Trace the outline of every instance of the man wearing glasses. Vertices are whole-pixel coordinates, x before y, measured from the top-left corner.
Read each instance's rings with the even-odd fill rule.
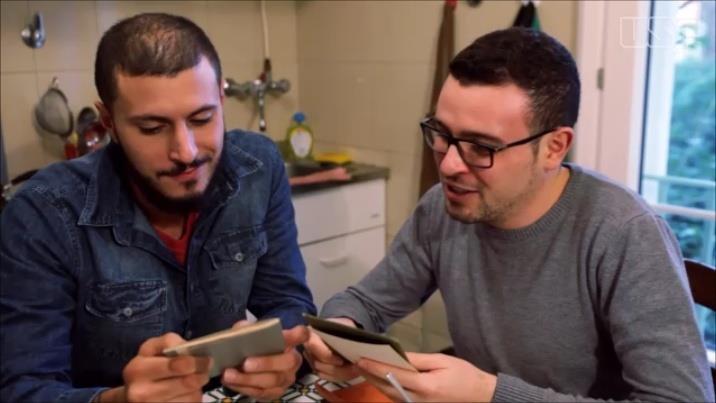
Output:
[[[575,62],[565,48],[546,34],[516,27],[482,36],[453,59],[433,116],[420,122],[423,136],[433,151],[441,182],[426,193],[393,242],[385,259],[363,280],[327,301],[321,314],[340,322],[382,332],[392,323],[418,308],[435,290],[441,290],[456,356],[408,353],[419,374],[365,359],[352,366],[330,352],[314,333],[306,344],[306,355],[316,371],[328,379],[348,379],[361,374],[395,400],[403,400],[384,378],[390,372],[415,401],[572,401],[590,399],[635,400],[714,401],[703,341],[695,323],[679,245],[666,224],[639,196],[597,174],[563,161],[573,141],[579,105],[580,84]]]

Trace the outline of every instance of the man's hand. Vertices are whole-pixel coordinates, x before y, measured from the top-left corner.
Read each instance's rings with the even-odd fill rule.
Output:
[[[163,349],[182,344],[185,340],[175,333],[168,333],[162,336],[149,339],[142,344],[137,355],[123,369],[124,386],[104,391],[95,399],[100,402],[202,402],[202,386],[208,382],[211,365],[211,359],[207,357],[194,357],[190,356],[166,357],[162,355]]]
[[[497,377],[481,370],[464,360],[441,354],[429,354],[407,353],[408,359],[420,372],[414,372],[366,359],[362,359],[356,364],[362,375],[371,383],[396,402],[404,400],[385,378],[386,373],[391,372],[411,397],[415,401],[434,401],[438,402],[457,401],[472,401],[487,402],[491,400],[494,395]]]
[[[283,331],[286,347],[283,353],[269,356],[251,357],[245,360],[241,367],[225,369],[222,375],[222,381],[223,385],[242,394],[250,396],[260,400],[271,400],[280,397],[288,387],[295,382],[295,375],[302,362],[301,355],[296,351],[295,347],[305,342],[308,338],[308,329],[304,326],[297,326]],[[234,328],[246,325],[248,321],[241,321],[234,325]]]
[[[332,351],[320,338],[315,332],[311,331],[308,341],[304,345],[304,354],[315,373],[321,378],[332,381],[345,381],[353,379],[360,375],[357,368],[351,363],[346,361]],[[355,323],[351,320],[347,318],[329,318],[329,320],[349,326],[356,327]]]

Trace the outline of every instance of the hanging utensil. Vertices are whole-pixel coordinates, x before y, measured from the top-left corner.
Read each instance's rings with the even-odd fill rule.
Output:
[[[21,37],[24,43],[29,47],[35,49],[40,48],[44,45],[46,38],[42,15],[38,12],[33,15],[32,19],[21,32]]]
[[[46,132],[65,138],[69,136],[73,131],[74,126],[73,115],[70,109],[66,96],[59,88],[57,77],[54,77],[48,89],[35,106],[34,113],[35,119],[39,127]]]
[[[522,0],[520,10],[519,8],[518,13],[512,25],[514,27],[518,27],[531,28],[537,30],[541,30],[541,25],[537,13],[537,7],[539,4],[539,0]]]
[[[89,126],[98,120],[98,115],[94,108],[90,107],[85,107],[80,110],[77,117],[76,128],[76,132],[80,135],[84,133]]]

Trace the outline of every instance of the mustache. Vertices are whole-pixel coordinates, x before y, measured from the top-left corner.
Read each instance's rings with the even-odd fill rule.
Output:
[[[458,188],[467,191],[478,192],[482,192],[484,186],[476,185],[468,185],[460,183],[460,181],[454,178],[444,176],[440,175],[439,177],[441,182],[450,186]]]
[[[158,177],[165,176],[174,176],[182,173],[188,169],[200,167],[202,165],[211,161],[211,157],[207,156],[202,157],[198,157],[191,162],[187,164],[181,163],[175,163],[174,167],[168,170],[160,171],[157,175]]]

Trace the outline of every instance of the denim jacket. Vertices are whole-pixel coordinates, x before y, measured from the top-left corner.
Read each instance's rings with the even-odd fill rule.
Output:
[[[259,318],[280,317],[284,329],[303,323],[302,312],[316,313],[305,279],[305,267],[299,251],[290,190],[281,157],[267,137],[240,131],[226,133],[221,160],[206,194],[206,208],[202,208],[189,244],[186,265],[182,267],[156,234],[144,214],[133,201],[121,175],[118,147],[113,144],[80,159],[54,164],[34,175],[6,206],[1,216],[0,321],[0,401],[90,401],[101,389],[122,385],[122,370],[146,339],[174,331],[187,340],[230,327],[244,317],[247,309]]]

